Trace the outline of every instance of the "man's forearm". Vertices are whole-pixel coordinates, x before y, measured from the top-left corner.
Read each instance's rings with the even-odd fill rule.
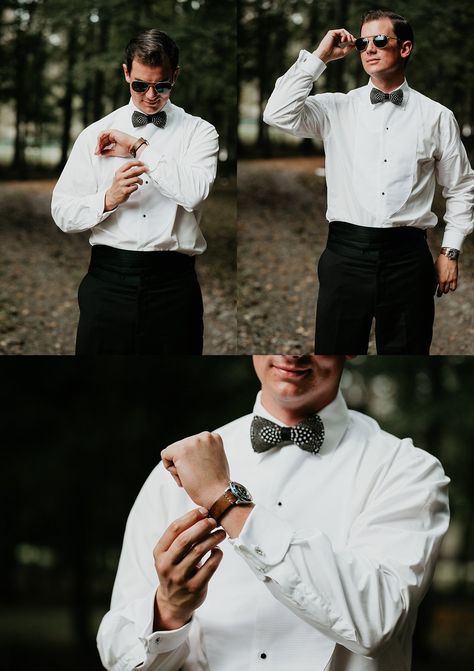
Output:
[[[308,52],[302,51],[299,56],[298,61],[281,77],[277,80],[274,90],[269,99],[263,115],[265,123],[300,137],[313,137],[320,134],[324,120],[324,111],[318,108],[317,102],[313,100],[309,107],[307,101],[312,89],[313,83],[326,69],[325,64]]]

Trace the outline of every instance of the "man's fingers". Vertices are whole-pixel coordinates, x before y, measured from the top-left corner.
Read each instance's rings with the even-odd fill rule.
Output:
[[[190,511],[170,524],[160,539],[155,547],[155,553],[167,551],[175,539],[185,530],[197,523],[197,522],[206,518],[208,511],[204,508],[198,508]]]
[[[180,567],[183,572],[184,577],[188,578],[195,574],[196,570],[201,567],[199,565],[204,556],[220,543],[226,539],[227,535],[223,529],[218,529],[191,547],[180,563]]]
[[[205,518],[198,521],[192,526],[182,531],[173,541],[170,545],[168,552],[170,560],[173,564],[178,564],[194,545],[204,540],[212,531],[216,529],[216,522],[211,518]]]
[[[147,167],[143,162],[136,160],[132,161],[129,161],[121,166],[117,171],[117,173],[124,173],[135,168],[136,170],[136,174],[141,174],[149,169]]]
[[[192,592],[198,592],[205,588],[207,584],[217,569],[223,557],[223,551],[219,548],[213,548],[209,557],[203,565],[199,568],[194,577],[189,580],[187,584],[188,590]]]

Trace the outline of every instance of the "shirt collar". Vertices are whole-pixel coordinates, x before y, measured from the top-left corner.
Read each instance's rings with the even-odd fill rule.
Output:
[[[399,107],[404,110],[406,107],[409,99],[410,93],[410,88],[408,84],[406,78],[401,86],[397,87],[394,91],[400,89],[403,91],[403,99],[402,103]],[[372,82],[371,77],[366,88],[366,94],[368,105],[371,110],[375,110],[381,103],[373,104],[370,101],[370,92],[373,88],[377,88]]]
[[[338,394],[335,399],[318,413],[323,423],[325,431],[324,441],[319,454],[323,455],[334,451],[340,442],[349,424],[349,412],[345,401],[339,388]],[[261,399],[261,390],[257,395],[256,401],[254,407],[253,414],[261,416],[281,426],[287,426],[285,423],[271,415],[262,404]]]

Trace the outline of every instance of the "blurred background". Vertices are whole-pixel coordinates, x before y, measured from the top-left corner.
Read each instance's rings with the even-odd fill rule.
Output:
[[[160,450],[169,443],[202,430],[210,430],[251,411],[258,385],[249,357],[194,357],[82,361],[72,358],[4,357],[0,360],[4,437],[0,460],[1,539],[0,566],[0,649],[3,668],[43,671],[93,671],[101,668],[95,647],[95,636],[99,621],[108,608],[126,518],[139,489],[159,458]],[[451,479],[452,524],[444,542],[433,585],[421,607],[415,639],[413,671],[471,670],[474,651],[474,544],[472,475],[474,463],[473,438],[474,357],[359,357],[347,364],[341,387],[350,407],[374,416],[385,429],[401,437],[412,436],[416,445],[439,457]]]
[[[276,81],[295,61],[301,49],[314,50],[329,29],[343,26],[358,37],[361,14],[379,4],[363,0],[240,0],[239,5],[239,58],[238,179],[239,227],[238,250],[239,281],[238,324],[238,353],[277,351],[306,352],[314,348],[314,322],[317,291],[316,262],[325,246],[327,234],[324,158],[322,143],[318,140],[294,138],[263,123],[262,114]],[[407,69],[407,81],[411,87],[453,110],[472,164],[474,156],[474,62],[470,40],[462,38],[464,26],[474,23],[474,6],[470,0],[446,0],[434,3],[429,0],[396,0],[381,5],[406,17],[414,28],[415,48]],[[468,237],[460,264],[460,283],[456,293],[438,300],[432,354],[471,354],[474,331],[474,245]],[[329,63],[325,73],[315,84],[313,92],[345,92],[367,84],[368,78],[361,65],[358,53],[352,52],[346,58]],[[444,200],[438,191],[433,209],[441,223],[429,233],[429,243],[434,256],[438,253],[443,230]],[[368,352],[375,353],[374,338]]]
[[[204,295],[206,318],[205,347],[207,352],[224,353],[235,351],[236,238],[235,178],[237,101],[236,82],[236,0],[162,0],[158,3],[129,2],[125,0],[3,0],[0,4],[0,213],[2,220],[1,240],[4,262],[0,271],[0,354],[73,354],[77,318],[76,291],[89,262],[88,234],[65,235],[55,227],[50,215],[51,191],[77,135],[85,127],[129,101],[129,88],[122,73],[123,51],[130,39],[141,30],[157,27],[169,33],[180,47],[180,77],[171,101],[214,124],[220,136],[218,180],[205,206],[202,229],[210,247],[197,264]]]

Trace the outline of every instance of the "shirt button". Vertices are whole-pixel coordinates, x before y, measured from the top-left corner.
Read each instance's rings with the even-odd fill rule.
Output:
[[[382,192],[382,195],[385,195],[385,192]]]
[[[260,658],[262,659],[266,659],[267,657],[266,652],[265,654],[264,652],[260,654]]]
[[[280,506],[282,506],[282,502],[280,500],[277,505]]]
[[[144,217],[142,218],[146,218],[146,214],[141,215]]]
[[[384,159],[384,162],[387,163],[387,159]]]
[[[260,556],[264,556],[265,554],[263,550],[258,546],[256,546],[255,549],[255,553]]]
[[[148,181],[145,181],[145,184],[148,184]]]

